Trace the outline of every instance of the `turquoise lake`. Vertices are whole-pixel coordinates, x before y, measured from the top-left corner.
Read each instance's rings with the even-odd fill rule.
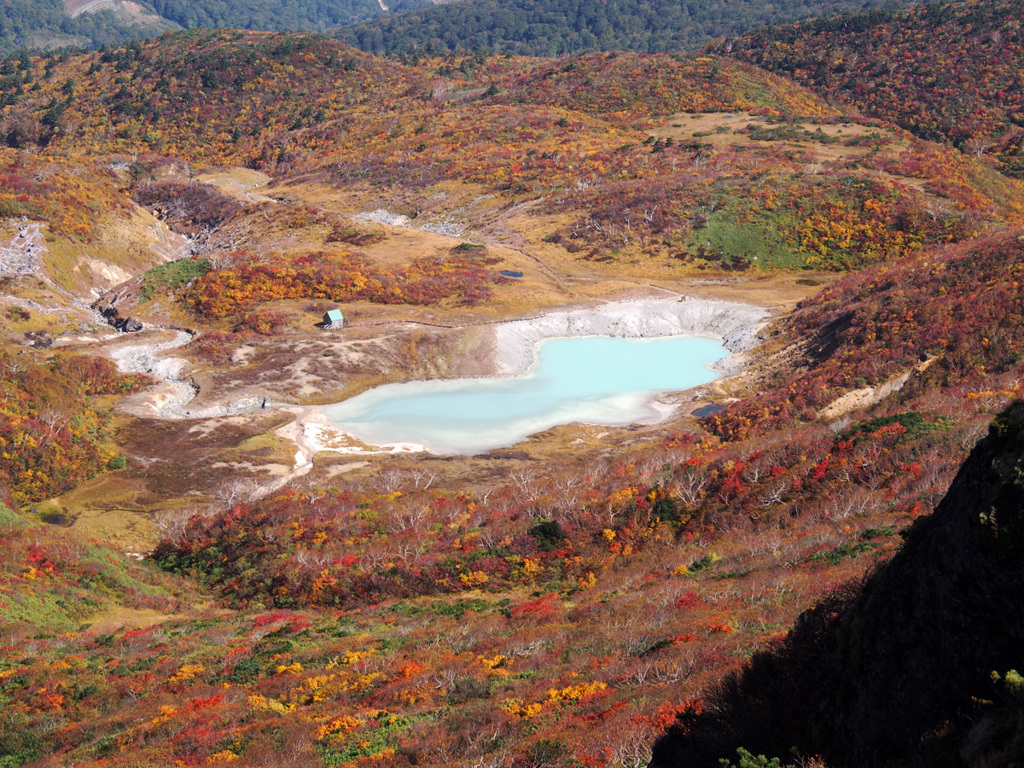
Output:
[[[640,340],[600,337],[550,339],[539,344],[536,365],[525,376],[422,381],[384,385],[323,409],[329,418],[344,430],[375,446],[399,442],[420,444],[437,454],[471,454],[512,445],[529,435],[564,423],[583,422],[605,425],[622,425],[655,417],[657,413],[648,404],[657,393],[687,389],[718,378],[708,366],[730,354],[719,342],[704,338],[680,337]]]

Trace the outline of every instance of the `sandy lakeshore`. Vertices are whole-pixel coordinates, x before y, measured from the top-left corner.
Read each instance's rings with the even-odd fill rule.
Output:
[[[598,336],[638,339],[650,339],[674,336],[699,336],[719,340],[732,355],[711,366],[723,377],[737,373],[744,366],[744,353],[756,345],[759,331],[770,315],[765,308],[741,303],[691,299],[677,300],[633,300],[613,303],[599,307],[549,313],[540,317],[497,324],[490,329],[492,337],[488,346],[494,352],[493,367],[498,375],[515,376],[526,374],[535,362],[538,344],[546,339]],[[286,407],[297,416],[295,420],[277,431],[277,435],[295,441],[297,448],[296,464],[310,462],[318,451],[329,451],[352,455],[419,452],[428,450],[425,446],[409,443],[370,446],[342,430],[329,419],[321,407]],[[655,402],[654,406],[663,420],[674,412],[674,407]]]

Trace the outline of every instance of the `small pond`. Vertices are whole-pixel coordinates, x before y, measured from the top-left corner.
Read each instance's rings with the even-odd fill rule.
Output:
[[[730,354],[719,342],[707,338],[675,337],[641,340],[601,337],[550,339],[539,344],[536,364],[525,376],[422,381],[384,385],[325,408],[326,415],[342,429],[370,444],[417,443],[438,454],[470,454],[512,445],[527,436],[561,424],[584,422],[605,425],[620,425],[651,419],[658,415],[649,403],[657,393],[687,389],[714,380],[719,375],[707,366]]]

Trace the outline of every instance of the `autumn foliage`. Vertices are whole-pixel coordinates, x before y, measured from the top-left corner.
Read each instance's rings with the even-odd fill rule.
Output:
[[[925,252],[898,264],[849,276],[800,305],[790,321],[778,328],[778,342],[796,343],[802,338],[813,362],[807,369],[772,381],[772,390],[708,418],[705,423],[716,434],[731,440],[779,426],[815,419],[817,412],[847,391],[881,383],[925,363],[915,388],[965,386],[988,391],[990,377],[1016,371],[1024,353],[1024,338],[1021,334],[1024,309],[1020,300],[1020,274],[1024,267],[1024,249],[1018,231]]]
[[[622,768],[646,765],[659,732],[689,737],[718,712],[706,691],[781,638],[805,608],[826,599],[797,629],[813,640],[797,662],[813,671],[832,641],[822,628],[846,605],[850,583],[895,555],[907,529],[930,513],[997,410],[1024,391],[1024,186],[996,170],[969,142],[993,136],[1019,147],[1016,82],[1003,64],[973,67],[972,124],[952,106],[954,86],[934,74],[942,63],[915,41],[970,19],[982,29],[950,53],[1017,49],[1015,26],[994,39],[984,24],[1008,5],[989,1],[962,8],[933,7],[854,20],[877,46],[857,59],[823,39],[837,23],[829,20],[745,38],[718,56],[595,54],[557,60],[450,56],[410,66],[370,57],[323,37],[241,32],[187,32],[111,50],[19,59],[0,85],[0,220],[41,222],[50,263],[67,243],[90,244],[112,211],[144,217],[134,201],[189,238],[193,256],[160,264],[131,283],[133,306],[201,327],[190,345],[200,386],[249,375],[300,335],[296,306],[314,315],[345,301],[449,308],[485,304],[501,281],[497,258],[470,242],[404,258],[386,252],[390,224],[363,230],[342,210],[386,203],[412,214],[429,201],[486,201],[482,240],[531,215],[527,247],[559,249],[552,274],[672,281],[703,272],[715,281],[765,277],[789,291],[827,278],[781,270],[850,272],[772,323],[723,409],[710,417],[589,437],[552,459],[547,442],[465,459],[408,454],[363,459],[319,453],[310,474],[281,482],[294,458],[273,412],[250,415],[198,422],[132,421],[119,432],[143,445],[198,443],[223,428],[222,477],[262,456],[251,494],[203,497],[153,518],[162,538],[139,564],[81,538],[61,513],[36,526],[30,506],[123,465],[105,418],[119,395],[142,388],[144,378],[120,376],[109,361],[27,348],[0,353],[0,494],[29,517],[0,506],[0,765],[268,765]],[[745,60],[764,61],[932,139],[952,137],[964,151],[913,136],[880,119],[863,121]],[[190,177],[225,163],[274,175],[266,195]],[[142,468],[157,448],[132,463],[141,505],[178,487],[184,474]],[[858,68],[890,99],[915,87],[928,109],[850,90]],[[786,700],[817,726],[803,679],[784,675]],[[44,313],[34,297],[3,314],[20,333]],[[357,334],[340,333],[316,345],[328,361]],[[704,120],[714,135],[689,128]]]
[[[131,392],[144,386],[144,377],[120,375],[110,361],[102,358],[61,355],[44,364],[5,351],[0,357],[4,377],[0,384],[0,486],[9,489],[18,502],[42,500],[67,491],[103,469],[115,454],[99,445],[105,439],[104,414],[94,401],[97,396]]]
[[[926,139],[951,141],[969,153],[998,153],[1003,169],[1019,177],[1022,171],[1019,137],[1024,126],[1024,91],[1020,80],[1024,43],[1018,21],[1021,6],[1013,0],[987,0],[983,2],[928,4],[904,10],[874,10],[843,19],[825,19],[755,32],[734,40],[715,45],[712,49],[782,74],[827,97],[860,107],[866,114],[887,118]]]
[[[284,299],[324,299],[337,302],[363,300],[386,304],[434,304],[444,301],[457,304],[475,304],[490,296],[489,285],[503,279],[486,267],[496,262],[489,257],[463,253],[415,259],[407,266],[395,271],[383,270],[354,254],[320,253],[288,259],[279,259],[269,263],[247,260],[245,254],[234,254],[234,264],[202,275],[185,291],[184,302],[194,311],[208,318],[221,318],[258,303]]]

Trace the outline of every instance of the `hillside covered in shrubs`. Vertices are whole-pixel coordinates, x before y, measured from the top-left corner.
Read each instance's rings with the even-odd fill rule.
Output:
[[[656,747],[652,766],[712,765],[742,749],[782,756],[792,748],[805,755],[820,755],[829,765],[856,766],[897,762],[903,765],[1014,765],[1021,754],[1022,680],[1017,670],[1022,664],[1020,610],[1021,487],[1020,482],[1024,408],[1019,402],[995,418],[989,435],[977,445],[932,515],[919,519],[907,533],[900,552],[860,587],[835,594],[801,618],[783,642],[755,656],[748,668],[721,686],[705,715],[676,724]]]
[[[763,30],[710,46],[709,51],[724,53],[784,75],[831,99],[860,108],[865,114],[890,120],[925,139],[952,142],[969,154],[997,156],[1002,172],[1019,178],[1024,172],[1021,137],[1024,128],[1024,84],[1021,80],[1024,40],[1018,23],[1022,5],[1016,0],[988,0],[970,3],[930,3],[899,11],[887,9]]]
[[[986,2],[852,16],[753,33],[700,54],[595,52],[552,60],[421,48],[384,60],[324,36],[198,29],[89,53],[10,57],[0,68],[0,527],[0,766],[277,766],[551,768],[722,765],[1011,767],[1020,752],[1020,458],[1024,380],[1024,189],[1005,154],[1016,133],[1012,3]],[[563,425],[479,456],[441,456],[324,437],[318,407],[387,382],[493,374],[498,322],[652,296],[758,302],[773,314],[737,375],[667,399],[679,407],[662,422],[616,426]],[[971,59],[973,129],[953,105],[954,76],[960,59]],[[855,84],[888,68],[886,101]],[[343,309],[344,327],[322,328],[324,312]],[[107,323],[132,317],[142,331],[121,334]]]

